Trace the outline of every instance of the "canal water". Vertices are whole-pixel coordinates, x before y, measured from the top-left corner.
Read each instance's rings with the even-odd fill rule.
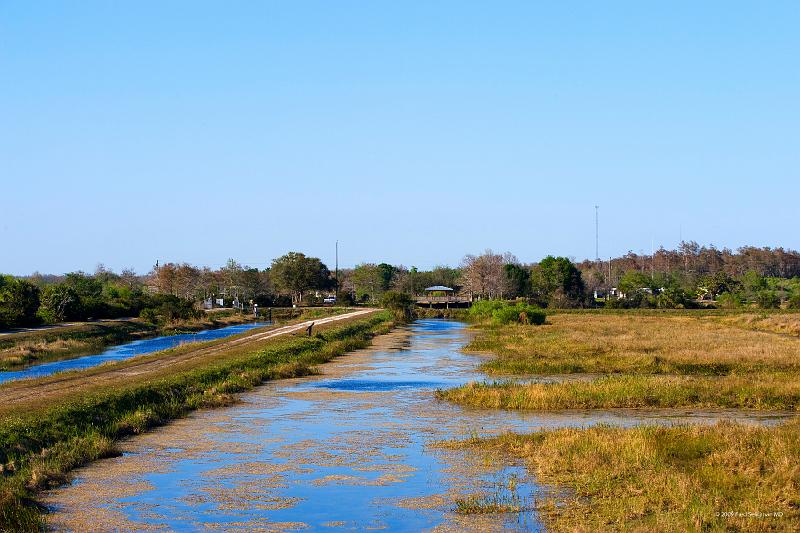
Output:
[[[182,344],[208,341],[227,337],[270,324],[269,322],[253,322],[214,329],[204,330],[199,332],[164,336],[140,340],[111,347],[98,354],[84,356],[72,359],[44,363],[29,367],[22,370],[0,372],[0,383],[27,378],[38,378],[61,372],[87,369],[108,362],[124,360],[137,356],[176,347]]]
[[[298,531],[308,529],[328,531],[383,529],[394,531],[536,531],[542,527],[533,509],[537,498],[553,493],[529,478],[524,467],[506,458],[487,457],[473,451],[453,450],[436,445],[442,441],[503,432],[604,423],[624,425],[647,423],[712,422],[722,418],[767,424],[779,421],[781,416],[755,416],[732,412],[667,411],[655,412],[617,411],[573,411],[542,413],[493,410],[469,410],[435,399],[434,391],[484,377],[475,372],[476,358],[459,351],[470,335],[462,323],[439,320],[423,320],[376,339],[374,345],[322,366],[323,375],[272,382],[243,396],[243,402],[229,408],[199,412],[150,433],[123,442],[123,456],[99,461],[77,471],[75,482],[46,495],[49,525],[57,530]],[[467,515],[456,512],[459,499],[513,505],[519,512],[485,515]]]

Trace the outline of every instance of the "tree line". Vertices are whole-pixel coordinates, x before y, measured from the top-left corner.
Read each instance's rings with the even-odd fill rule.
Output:
[[[74,272],[60,276],[35,274],[27,277],[0,275],[0,329],[70,321],[141,316],[151,321],[166,321],[200,317],[197,303],[208,298],[220,299],[229,307],[233,301],[256,303],[263,306],[276,306],[318,302],[317,291],[331,291],[336,285],[328,269],[319,259],[296,252],[291,252],[274,260],[269,268],[262,270],[242,265],[230,259],[225,266],[216,270],[183,263],[167,263],[155,266],[148,274],[138,275],[130,268],[117,274],[99,265],[94,273]]]
[[[649,307],[673,308],[707,306],[726,307],[754,306],[764,308],[790,307],[800,309],[800,252],[778,248],[743,247],[735,251],[685,241],[672,251],[662,248],[650,255],[629,253],[606,261],[586,261],[575,263],[567,257],[549,256],[537,263],[523,264],[511,253],[498,253],[488,250],[479,255],[466,255],[457,268],[442,266],[426,271],[385,264],[365,263],[342,273],[341,286],[357,302],[378,302],[384,293],[390,290],[419,295],[425,287],[440,285],[451,287],[476,299],[505,299],[526,298],[530,303],[543,307]]]
[[[72,320],[142,316],[152,320],[174,320],[198,315],[196,303],[208,299],[273,306],[320,304],[325,295],[337,294],[339,304],[380,303],[389,292],[412,296],[421,294],[427,287],[443,285],[479,300],[522,298],[539,307],[690,307],[703,304],[721,307],[756,306],[765,308],[788,307],[800,308],[800,253],[793,250],[747,247],[734,251],[684,242],[673,251],[662,248],[650,255],[630,253],[605,261],[585,261],[577,263],[565,257],[548,256],[537,263],[522,264],[512,253],[496,253],[490,250],[478,255],[467,254],[458,267],[440,266],[427,270],[384,263],[362,263],[353,268],[340,270],[337,278],[319,258],[292,251],[273,260],[268,268],[260,269],[242,265],[231,258],[224,267],[214,270],[185,263],[164,263],[142,276],[129,269],[117,274],[100,265],[94,274],[75,272],[60,276],[31,275],[23,278],[0,274],[0,329]]]

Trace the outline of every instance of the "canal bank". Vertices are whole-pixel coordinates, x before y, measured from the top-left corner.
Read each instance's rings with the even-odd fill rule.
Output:
[[[0,387],[0,397],[7,397],[0,412],[0,459],[4,474],[0,478],[0,530],[38,529],[40,517],[33,498],[41,490],[64,483],[67,472],[90,461],[116,454],[115,442],[128,435],[142,433],[198,409],[229,405],[237,400],[238,394],[266,381],[313,373],[315,366],[344,353],[366,346],[374,336],[387,332],[393,326],[389,314],[366,309],[315,320],[314,336],[306,336],[308,323],[301,323],[201,344],[197,347],[187,346],[136,359],[40,379],[13,382]]]

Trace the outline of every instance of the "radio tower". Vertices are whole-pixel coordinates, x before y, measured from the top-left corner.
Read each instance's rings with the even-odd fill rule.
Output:
[[[599,256],[599,206],[595,204],[595,215],[596,237],[596,260],[598,263],[600,259]]]

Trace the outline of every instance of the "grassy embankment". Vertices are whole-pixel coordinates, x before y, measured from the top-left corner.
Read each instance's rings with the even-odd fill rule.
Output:
[[[372,337],[388,331],[392,326],[390,314],[383,312],[364,318],[356,318],[334,324],[321,325],[314,337],[294,335],[269,339],[255,347],[243,345],[192,360],[182,365],[169,366],[155,375],[133,376],[110,385],[101,384],[94,387],[85,387],[71,395],[59,398],[55,406],[49,402],[31,402],[22,409],[0,409],[0,463],[4,466],[0,478],[0,530],[35,530],[43,526],[43,517],[34,500],[37,491],[63,483],[69,470],[95,459],[115,455],[114,442],[123,437],[145,431],[196,409],[226,405],[235,401],[235,394],[249,389],[267,380],[306,375],[314,372],[314,366],[346,352],[366,346]],[[224,341],[211,341],[206,346],[222,345]],[[135,363],[127,361],[117,364],[121,368]],[[185,350],[190,347],[180,347],[173,351]]]
[[[439,392],[439,397],[471,406],[536,409],[655,407],[720,407],[797,410],[800,405],[800,315],[783,313],[769,315],[679,312],[657,313],[594,313],[554,313],[543,327],[481,326],[482,332],[467,349],[497,356],[484,362],[482,368],[491,375],[597,373],[605,376],[585,382],[538,384],[484,383]],[[722,423],[712,426],[565,429],[448,444],[486,451],[488,460],[497,460],[504,453],[523,458],[539,480],[567,491],[536,502],[548,526],[555,530],[795,530],[800,519],[800,422],[796,419],[777,427],[765,428]]]
[[[27,331],[0,336],[0,371],[21,369],[31,365],[51,361],[69,359],[96,353],[107,347],[136,340],[160,336],[194,332],[207,329],[214,329],[252,321],[252,316],[228,310],[205,315],[202,319],[182,320],[159,325],[136,319],[117,321],[93,322],[41,330]],[[311,318],[332,314],[336,308],[323,309],[273,309],[273,320],[291,319],[305,313]]]

